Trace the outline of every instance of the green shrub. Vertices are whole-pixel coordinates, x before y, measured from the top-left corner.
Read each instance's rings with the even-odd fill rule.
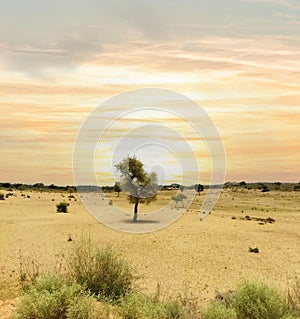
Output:
[[[20,299],[20,303],[17,307],[15,317],[17,319],[65,319],[70,305],[71,305],[73,300],[83,295],[83,289],[76,283],[69,284],[60,276],[54,273],[49,273],[37,279],[26,291]]]
[[[166,318],[165,314],[165,310],[161,302],[156,298],[152,298],[144,294],[138,293],[130,293],[123,298],[121,302],[121,315],[123,319],[164,319]]]
[[[5,198],[4,194],[0,193],[0,200],[5,200]]]
[[[296,282],[289,290],[287,295],[287,299],[289,307],[292,311],[298,314],[300,318],[300,281],[296,281]]]
[[[289,314],[288,314],[284,316],[280,319],[299,319],[300,318],[299,315],[293,314],[295,315]]]
[[[70,300],[69,306],[67,310],[67,319],[90,319],[94,318],[95,308],[95,299],[89,296],[78,296]]]
[[[287,304],[283,297],[279,293],[273,289],[264,284],[248,281],[238,287],[234,297],[233,304],[239,319],[281,319],[287,312]]]
[[[236,313],[234,309],[225,305],[223,302],[219,301],[212,301],[214,302],[210,303],[208,307],[203,311],[202,316],[203,319],[237,319],[237,317]]]
[[[68,203],[64,202],[60,202],[60,203],[56,205],[57,209],[57,212],[60,212],[67,213],[67,208],[69,205]]]
[[[163,300],[157,295],[153,296],[149,296],[141,293],[133,292],[128,294],[121,300],[120,307],[120,313],[123,319],[195,319],[199,318],[198,315],[194,309],[186,304],[179,298],[172,299],[168,300]]]
[[[90,243],[84,240],[79,244],[74,246],[74,249],[67,260],[68,272],[71,279],[84,286],[93,294],[106,300],[115,301],[126,294],[131,290],[134,277],[132,271],[127,262],[118,256],[111,247],[107,247],[101,250],[101,249],[92,247]]]

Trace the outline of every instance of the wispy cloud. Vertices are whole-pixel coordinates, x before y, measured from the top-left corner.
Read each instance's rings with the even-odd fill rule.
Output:
[[[0,132],[2,149],[3,169],[2,179],[16,181],[72,183],[72,152],[74,139],[81,124],[92,110],[110,97],[128,90],[147,87],[167,88],[185,94],[203,106],[218,127],[226,149],[229,179],[269,180],[280,178],[292,181],[300,171],[299,155],[300,47],[297,10],[300,6],[294,1],[274,0],[246,0],[238,2],[230,0],[226,5],[215,0],[207,2],[191,0],[186,6],[174,1],[127,1],[125,6],[123,1],[114,0],[106,3],[92,2],[83,5],[75,1],[72,12],[56,0],[45,4],[32,0],[18,6],[14,0],[5,3],[5,7],[0,16],[6,31],[0,30]],[[181,133],[194,150],[202,170],[203,176],[209,177],[209,151],[198,136],[180,119],[170,115],[156,118],[149,113],[139,116],[127,116],[114,121],[110,114],[119,106],[102,111],[102,119],[112,120],[114,124],[102,141],[102,152],[96,155],[111,166],[111,143],[133,129],[148,124],[166,125]],[[164,143],[174,143],[177,137],[167,134],[161,137]],[[215,9],[215,4],[222,7],[219,13]],[[179,174],[170,168],[172,177]]]
[[[300,5],[295,1],[289,0],[243,0],[241,1],[250,2],[255,2],[264,4],[268,4],[272,6],[285,7],[283,8],[294,9],[300,9]]]

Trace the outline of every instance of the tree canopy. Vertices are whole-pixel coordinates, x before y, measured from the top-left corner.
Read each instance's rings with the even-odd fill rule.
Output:
[[[121,186],[122,190],[126,192],[130,203],[134,204],[134,214],[133,221],[137,221],[138,208],[139,202],[147,205],[156,200],[156,196],[158,189],[158,182],[157,173],[155,172],[148,173],[144,168],[144,164],[139,160],[135,156],[131,157],[128,156],[115,166],[118,171],[119,171],[121,179]]]

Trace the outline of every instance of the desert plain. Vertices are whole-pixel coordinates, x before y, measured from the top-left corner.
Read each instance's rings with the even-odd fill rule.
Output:
[[[141,290],[153,294],[159,285],[162,294],[175,295],[179,293],[192,295],[201,303],[205,304],[215,296],[216,292],[224,292],[237,286],[242,280],[253,279],[265,282],[285,292],[300,276],[300,197],[298,191],[272,191],[264,193],[257,189],[229,188],[223,190],[217,205],[206,218],[200,220],[198,215],[205,193],[196,196],[191,206],[187,209],[177,207],[184,210],[182,217],[169,226],[155,232],[140,234],[119,232],[104,225],[95,219],[83,205],[77,193],[55,191],[13,190],[13,195],[0,202],[0,315],[2,319],[10,318],[18,299],[18,285],[21,263],[34,261],[42,273],[58,265],[62,259],[83,236],[89,236],[94,244],[103,247],[110,244],[125,258],[134,269],[139,278],[136,283]],[[161,191],[158,196],[158,200],[149,206],[140,205],[140,214],[146,213],[162,206],[173,197],[176,191]],[[106,194],[107,198],[112,200],[113,204],[127,210],[130,216],[133,206],[127,202],[125,194],[121,192],[119,198],[115,192]],[[56,213],[56,204],[62,201],[69,202],[68,213]],[[259,249],[259,253],[248,252],[250,247]],[[274,222],[265,222],[269,217]]]

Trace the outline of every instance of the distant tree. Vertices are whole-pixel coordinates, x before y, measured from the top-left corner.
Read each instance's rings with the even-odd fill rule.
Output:
[[[177,207],[177,205],[180,201],[182,205],[183,208],[184,206],[183,200],[187,198],[184,194],[181,193],[177,195],[172,197],[172,200],[175,201],[175,207]]]
[[[33,183],[33,188],[40,189],[45,187],[46,186],[42,183],[35,183],[34,185]]]
[[[281,183],[282,182],[275,182],[275,190],[276,190],[280,189]]]
[[[300,183],[297,184],[299,185],[295,185],[293,189],[296,191],[299,191],[300,189]]]
[[[204,186],[201,184],[197,184],[196,186],[195,184],[195,189],[198,193],[200,196],[200,192],[204,191]]]
[[[263,185],[261,191],[262,192],[269,192],[270,191],[268,187],[265,185]]]
[[[244,181],[242,181],[238,184],[243,187],[247,186],[246,182]]]
[[[0,187],[6,188],[10,188],[11,186],[11,184],[7,182],[3,183],[2,184],[1,182]]]
[[[158,188],[158,180],[156,172],[152,172],[151,174],[147,173],[143,167],[143,163],[134,156],[132,157],[128,157],[122,160],[119,164],[115,165],[116,169],[120,172],[121,180],[121,186],[122,190],[128,193],[128,199],[129,203],[134,204],[133,218],[133,222],[137,222],[138,210],[138,206],[141,202],[147,205],[156,200],[156,196]]]
[[[119,194],[122,190],[119,182],[116,182],[114,186],[114,191],[118,193],[118,198],[119,196]]]

